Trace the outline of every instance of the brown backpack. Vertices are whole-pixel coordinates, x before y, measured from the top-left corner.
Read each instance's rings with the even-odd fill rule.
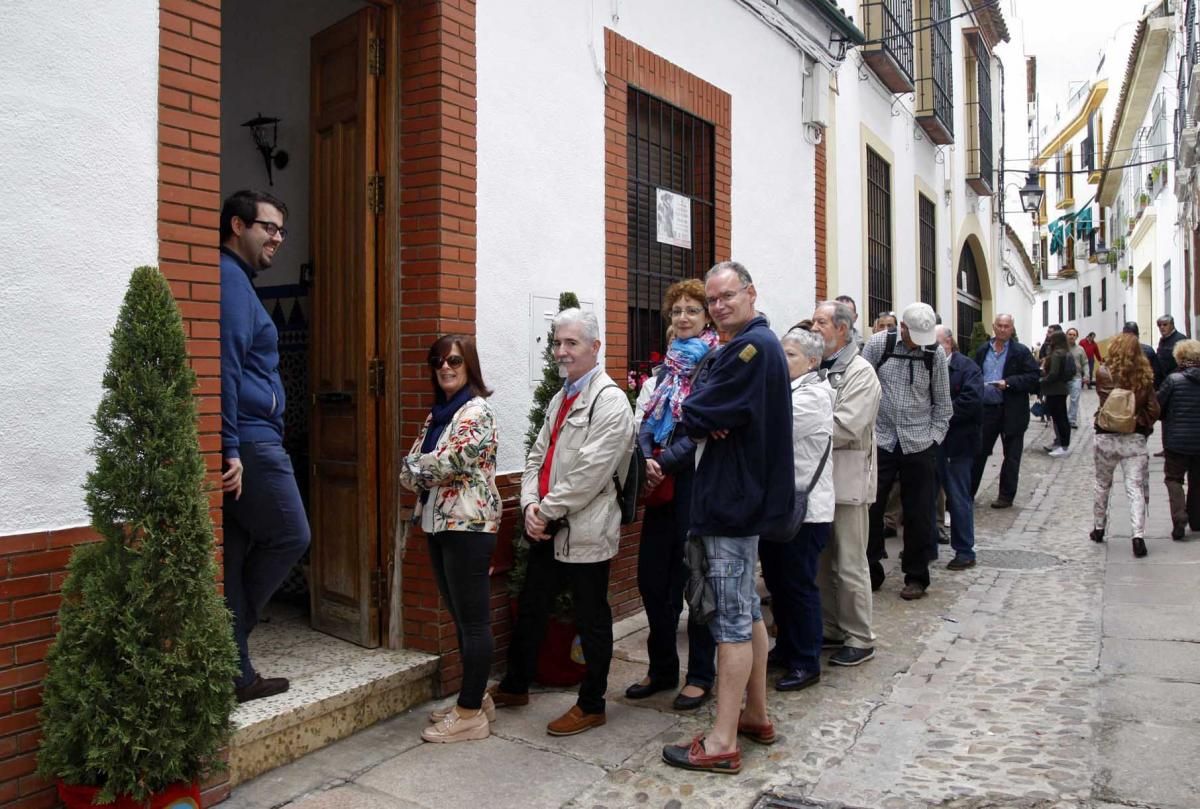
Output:
[[[1096,415],[1096,426],[1100,429],[1110,433],[1121,433],[1126,434],[1133,433],[1136,428],[1136,397],[1133,391],[1119,387],[1112,390]]]

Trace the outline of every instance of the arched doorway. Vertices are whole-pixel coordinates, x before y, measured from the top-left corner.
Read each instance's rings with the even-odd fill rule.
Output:
[[[960,350],[967,352],[971,346],[970,337],[975,324],[983,321],[983,292],[975,256],[969,244],[964,244],[960,253],[957,272],[957,300],[956,335]]]

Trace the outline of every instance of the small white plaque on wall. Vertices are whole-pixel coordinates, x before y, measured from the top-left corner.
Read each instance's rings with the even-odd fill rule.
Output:
[[[531,386],[536,387],[542,380],[544,353],[552,321],[558,312],[558,295],[550,296],[531,294],[530,298],[529,357],[529,379]],[[594,303],[587,301],[580,301],[580,308],[587,312],[594,312]]]
[[[657,205],[656,209],[657,227],[657,241],[686,249],[691,249],[691,198],[656,187]]]

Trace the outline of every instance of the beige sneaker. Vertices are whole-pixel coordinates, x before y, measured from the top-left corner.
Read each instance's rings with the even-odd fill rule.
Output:
[[[496,713],[496,707],[491,695],[485,691],[482,701],[482,710],[486,715],[489,722],[495,721]],[[430,713],[429,718],[430,723],[437,723],[445,719],[452,711],[455,705],[453,702],[452,704],[435,710]]]
[[[485,712],[481,711],[472,717],[463,717],[453,710],[444,719],[425,728],[421,734],[423,741],[435,743],[452,743],[464,741],[486,739],[490,734],[490,725]]]

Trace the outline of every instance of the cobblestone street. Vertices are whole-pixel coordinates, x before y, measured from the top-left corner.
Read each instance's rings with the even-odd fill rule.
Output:
[[[1052,460],[1042,450],[1051,429],[1035,421],[1028,432],[1016,507],[992,510],[996,459],[984,480],[977,506],[978,567],[954,574],[937,563],[928,598],[910,603],[899,600],[900,575],[892,571],[875,601],[876,659],[856,669],[825,667],[820,685],[796,694],[771,693],[771,711],[782,739],[770,748],[744,742],[745,763],[740,776],[699,775],[673,770],[660,762],[661,745],[689,738],[711,722],[711,704],[693,716],[669,711],[670,692],[634,704],[623,699],[623,688],[644,674],[644,631],[625,621],[610,681],[608,726],[561,741],[544,735],[544,725],[573,702],[572,695],[558,690],[537,695],[528,708],[502,710],[487,741],[460,745],[422,745],[418,735],[431,704],[420,707],[236,788],[227,805],[239,809],[346,807],[686,807],[818,806],[872,809],[942,806],[1077,809],[1128,806],[1180,809],[1199,806],[1200,702],[1200,537],[1172,543],[1160,457],[1152,459],[1146,560],[1131,557],[1125,493],[1118,478],[1106,544],[1089,542],[1092,507],[1092,433],[1089,425],[1075,434],[1070,456]],[[1097,399],[1089,390],[1081,402],[1081,424],[1088,425]],[[896,565],[900,542],[889,540],[890,565]],[[1162,446],[1156,432],[1150,451]]]

